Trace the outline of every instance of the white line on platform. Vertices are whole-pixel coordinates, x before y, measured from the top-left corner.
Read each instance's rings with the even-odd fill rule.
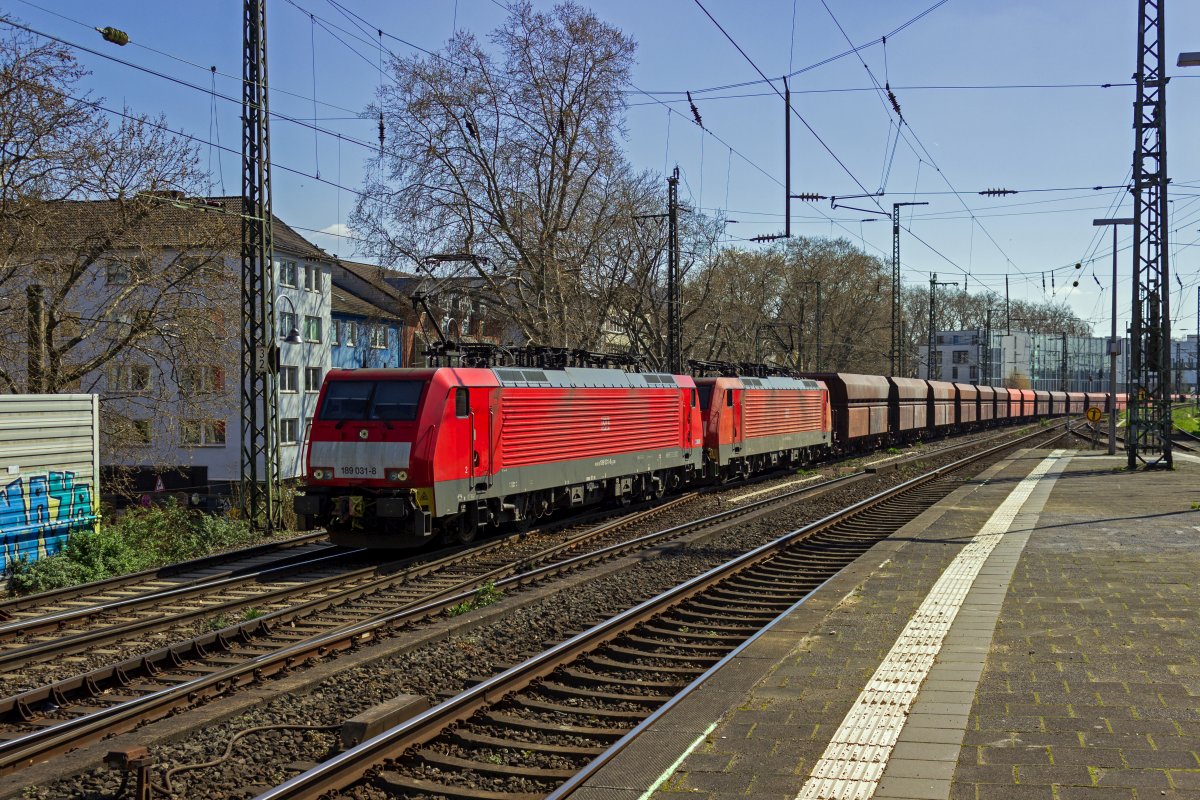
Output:
[[[819,474],[776,485],[752,492],[730,498],[729,502],[738,502],[742,500],[778,490],[783,488],[816,480],[824,476]]]
[[[639,800],[648,800],[666,780],[671,777],[682,763],[716,728],[720,720],[709,725],[705,732],[699,735],[669,767],[640,795]]]
[[[1200,456],[1198,456],[1191,454],[1179,452],[1178,450],[1173,450],[1172,457],[1196,463],[1200,463]]]
[[[985,561],[1012,524],[1037,484],[1067,450],[1053,450],[1013,490],[939,578],[851,708],[797,796],[797,800],[866,800],[874,794],[912,705],[937,656],[946,635]]]

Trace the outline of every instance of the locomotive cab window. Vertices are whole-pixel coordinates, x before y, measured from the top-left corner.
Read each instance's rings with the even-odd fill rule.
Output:
[[[712,396],[715,391],[715,386],[705,386],[698,389],[699,399],[699,406],[702,411],[707,411],[710,407]]]
[[[727,390],[725,393],[726,406],[730,408],[734,407],[734,399],[732,390]]]
[[[331,421],[356,420],[415,421],[424,382],[420,381],[399,380],[371,381],[348,380],[329,382],[318,418]]]
[[[469,416],[469,393],[467,389],[463,388],[459,388],[455,390],[455,412],[457,417],[462,418]]]
[[[697,390],[693,388],[691,391],[691,407],[695,408],[697,405],[697,394],[698,394]]]

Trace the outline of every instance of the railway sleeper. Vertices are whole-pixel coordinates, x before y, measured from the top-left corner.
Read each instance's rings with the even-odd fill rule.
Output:
[[[389,770],[379,773],[373,780],[374,785],[391,793],[403,796],[433,796],[444,797],[448,800],[543,800],[545,793],[524,793],[518,794],[502,792],[496,792],[457,785],[445,785],[422,779],[414,778]]]
[[[671,698],[672,694],[651,695],[647,694],[628,694],[619,692],[601,691],[586,687],[546,680],[539,684],[538,690],[542,693],[553,697],[568,698],[577,698],[587,700],[597,700],[606,702],[645,706],[652,709],[660,706]],[[608,683],[603,681],[594,681],[598,683]]]
[[[661,627],[651,624],[647,624],[641,629],[645,632],[661,639],[706,645],[717,644],[729,648],[741,643],[747,637],[739,635],[722,636],[714,630],[706,628],[684,632],[666,627]]]
[[[689,637],[676,636],[675,634],[669,634],[664,638],[656,638],[631,634],[622,637],[622,644],[632,643],[648,647],[658,648],[663,647],[700,651],[704,653],[723,653],[731,649],[730,645],[722,643],[713,643],[702,641],[692,642]]]
[[[577,769],[555,769],[507,764],[495,764],[467,759],[441,753],[429,748],[422,748],[416,753],[419,759],[444,771],[459,772],[466,770],[480,774],[499,777],[518,777],[557,782],[566,780],[574,775]]]
[[[706,667],[720,660],[717,656],[698,655],[688,656],[650,651],[625,647],[615,644],[606,646],[603,653],[618,660],[624,658],[634,662],[638,659],[651,658],[677,662],[687,664],[701,665]],[[700,668],[696,668],[697,673],[704,670]]]
[[[583,736],[603,741],[614,742],[628,733],[629,729],[623,728],[584,726],[571,725],[515,716],[498,711],[485,711],[481,717],[481,721],[493,726],[505,729],[521,731],[535,735],[546,734]]]
[[[708,615],[691,614],[687,615],[672,614],[661,617],[659,622],[668,629],[680,630],[680,628],[699,629],[706,631],[712,631],[721,636],[738,637],[743,639],[759,630],[762,626],[746,625],[732,625],[723,620],[717,620]]]
[[[582,664],[601,669],[630,670],[667,675],[679,675],[684,683],[689,682],[702,671],[692,667],[687,667],[660,665],[643,665],[630,662],[624,662],[608,659],[596,654],[590,654],[583,657]]]
[[[615,677],[604,673],[587,672],[565,666],[560,672],[573,680],[631,686],[652,689],[659,689],[673,694],[686,685],[686,680],[668,681],[658,681]],[[618,667],[623,674],[633,671],[625,667]]]
[[[543,712],[568,715],[574,717],[594,718],[615,721],[625,721],[635,725],[645,717],[644,713],[615,709],[585,707],[566,705],[524,695],[510,701],[526,709]]]
[[[548,754],[586,758],[598,755],[606,749],[602,746],[586,746],[564,745],[524,741],[516,739],[506,739],[456,728],[447,734],[449,739],[465,747],[501,749],[519,751],[535,751]]]

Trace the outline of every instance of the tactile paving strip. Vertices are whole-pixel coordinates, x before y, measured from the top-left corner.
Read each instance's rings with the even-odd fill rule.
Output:
[[[1067,451],[1055,449],[1021,481],[938,579],[845,717],[798,795],[796,800],[866,800],[874,794],[913,703],[934,664],[945,637],[985,561],[1007,531],[1039,481]]]

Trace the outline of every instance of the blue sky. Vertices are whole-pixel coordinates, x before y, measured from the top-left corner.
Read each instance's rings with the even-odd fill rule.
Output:
[[[948,0],[915,23],[860,54],[873,74],[893,87],[908,125],[891,155],[895,128],[861,61],[852,55],[806,71],[792,79],[793,104],[825,145],[793,117],[793,191],[841,195],[886,189],[881,205],[916,200],[931,203],[905,214],[902,253],[905,282],[927,282],[928,274],[1002,292],[1007,274],[1013,297],[1062,299],[1106,332],[1111,283],[1110,238],[1091,227],[1093,217],[1131,215],[1133,202],[1126,191],[1089,188],[1125,184],[1131,159],[1133,87],[1127,85],[1136,67],[1137,0]],[[707,92],[759,76],[693,0],[607,0],[590,4],[602,19],[623,29],[639,43],[634,85],[648,94],[630,93],[626,149],[634,166],[659,171],[679,165],[685,201],[713,212],[727,208],[731,241],[782,230],[783,102],[762,83]],[[375,122],[355,118],[379,86],[379,28],[387,50],[408,55],[414,45],[436,51],[457,26],[484,36],[503,20],[504,10],[495,0],[341,1],[341,6],[366,21],[366,36],[329,0],[267,0],[272,111],[310,120],[315,116],[328,136],[275,119],[272,130],[275,212],[330,251],[353,258],[353,241],[315,232],[339,230],[348,217],[368,150],[356,142],[375,142]],[[222,0],[206,3],[58,0],[4,0],[3,11],[31,27],[207,89],[217,66],[216,92],[239,98],[241,4]],[[704,6],[769,77],[805,68],[859,45],[876,39],[936,4],[935,0],[704,0]],[[1180,334],[1195,330],[1200,238],[1200,83],[1173,63],[1180,50],[1200,50],[1200,4],[1174,0],[1167,9],[1168,102],[1168,145],[1174,215],[1171,233],[1173,311]],[[84,51],[78,57],[92,72],[86,86],[111,107],[165,115],[172,127],[235,151],[211,154],[215,192],[239,193],[240,111],[238,105]],[[793,233],[845,236],[875,255],[891,259],[891,226],[880,216],[824,203],[793,203]],[[1130,256],[1127,233],[1120,253],[1122,318],[1128,318]],[[133,43],[121,49],[107,44],[90,28],[108,25],[128,31]],[[976,193],[993,186],[1022,190],[1088,188],[987,198]],[[691,90],[708,131],[692,123],[683,90]],[[1074,88],[946,88],[1084,83]],[[1079,288],[1070,288],[1074,263],[1085,261]],[[846,202],[870,209],[872,199]]]

